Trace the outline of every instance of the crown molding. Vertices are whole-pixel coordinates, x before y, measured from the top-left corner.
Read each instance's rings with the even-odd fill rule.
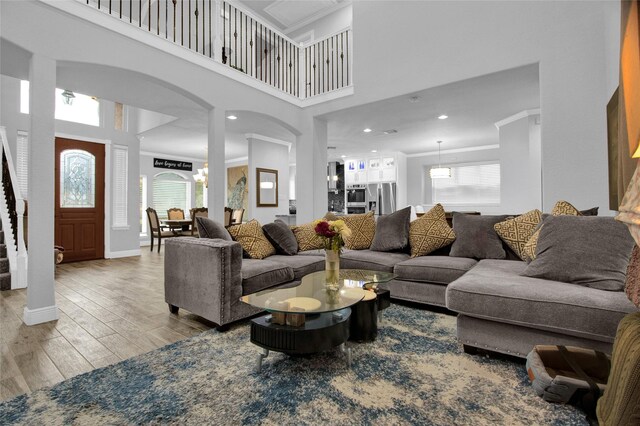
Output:
[[[269,137],[258,134],[252,133],[248,133],[244,135],[248,141],[250,139],[255,139],[263,141],[282,145],[287,146],[289,152],[291,150],[292,144],[293,143],[289,142]]]
[[[226,165],[227,164],[231,163],[248,161],[248,156],[243,156],[245,157],[239,157],[231,159],[225,160]]]
[[[534,109],[525,110],[508,117],[504,119],[494,123],[494,124],[498,129],[503,126],[524,118],[535,115],[541,115],[541,108]]]
[[[441,154],[449,154],[469,152],[497,149],[501,148],[499,144],[490,144],[492,145],[487,145],[471,147],[454,149],[444,150],[441,151]],[[430,151],[428,152],[417,153],[411,154],[407,154],[406,157],[410,158],[417,157],[437,155],[440,153],[437,151]]]

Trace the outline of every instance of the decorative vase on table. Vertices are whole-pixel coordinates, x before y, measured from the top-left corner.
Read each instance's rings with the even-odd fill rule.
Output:
[[[314,221],[314,230],[317,235],[323,239],[325,251],[325,262],[326,284],[327,288],[335,290],[339,287],[340,253],[344,244],[344,239],[351,235],[351,231],[342,220],[328,221],[325,219]]]

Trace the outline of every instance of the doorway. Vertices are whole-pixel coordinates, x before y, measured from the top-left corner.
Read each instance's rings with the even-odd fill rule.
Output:
[[[64,247],[64,262],[100,259],[104,258],[104,227],[105,149],[105,145],[63,138],[56,138],[55,157],[55,244]]]

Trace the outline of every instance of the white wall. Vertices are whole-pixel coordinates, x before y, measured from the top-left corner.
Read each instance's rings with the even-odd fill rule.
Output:
[[[536,124],[536,118],[539,119],[539,114],[530,116],[524,116],[516,120],[503,125],[499,128],[501,177],[501,207],[503,212],[507,214],[516,214],[542,208],[540,170],[541,172],[539,133],[535,131]]]
[[[619,30],[619,22],[614,19],[618,2],[514,2],[488,1],[426,2],[402,1],[355,1],[353,5],[353,79],[356,90],[353,96],[313,107],[313,112],[318,114],[437,86],[528,64],[539,63],[542,119],[543,205],[548,210],[557,199],[573,199],[577,205],[600,206],[606,214],[608,202],[606,131],[606,104],[615,80],[616,44],[615,35]]]
[[[123,145],[128,147],[128,170],[129,176],[139,176],[139,141],[132,132],[115,130],[114,123],[114,103],[101,98],[100,103],[101,123],[100,127],[91,126],[59,120],[55,120],[55,127],[56,135],[81,140],[106,144],[107,159],[110,157],[109,151],[113,145]],[[105,248],[105,257],[116,257],[125,254],[133,254],[139,249],[138,238],[138,189],[137,180],[130,179],[128,189],[128,213],[129,229],[112,229],[111,223],[107,223],[108,227],[105,236],[106,247]],[[0,81],[2,92],[0,107],[0,125],[5,126],[13,158],[16,154],[16,136],[18,130],[29,131],[29,115],[20,113],[20,80],[2,75]],[[108,200],[113,198],[112,187],[112,170],[108,169],[105,179],[105,196],[107,201],[106,205],[109,210],[105,216],[106,222],[111,216],[111,206]],[[135,129],[135,118],[134,114],[129,114],[126,122]]]
[[[255,219],[262,224],[273,222],[276,215],[288,214],[289,210],[289,167],[288,158],[289,154],[287,146],[281,144],[269,142],[255,138],[248,138],[249,146],[249,173],[248,180],[250,184],[249,189],[249,209],[247,217],[248,220]],[[278,171],[278,207],[257,207],[256,186],[256,168],[274,169]]]
[[[310,31],[312,33],[312,40],[318,40],[331,35],[350,27],[353,19],[353,10],[351,6],[345,6],[330,14],[312,23],[285,34],[297,42],[306,42]]]

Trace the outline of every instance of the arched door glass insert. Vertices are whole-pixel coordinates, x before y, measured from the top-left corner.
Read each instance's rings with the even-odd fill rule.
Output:
[[[60,207],[65,208],[95,208],[95,156],[85,150],[71,149],[62,151],[60,158]]]

